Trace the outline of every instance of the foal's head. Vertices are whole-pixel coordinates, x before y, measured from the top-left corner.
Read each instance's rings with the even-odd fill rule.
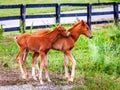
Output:
[[[78,28],[75,30],[79,30],[79,33],[84,35],[90,38],[92,38],[92,35],[89,27],[85,21],[81,20],[82,21],[78,20],[78,22],[74,24],[72,28]],[[71,30],[72,30],[72,29],[71,28]]]
[[[77,22],[80,23],[81,27],[81,33],[90,38],[91,39],[93,37],[91,33],[91,31],[88,25],[85,21],[82,20]]]
[[[66,37],[70,36],[70,32],[69,32],[62,26],[60,25],[56,27],[55,30],[57,30],[60,34],[61,35]]]

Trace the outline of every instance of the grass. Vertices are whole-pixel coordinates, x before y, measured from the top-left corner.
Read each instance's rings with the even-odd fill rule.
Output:
[[[97,25],[97,28],[92,31],[94,38],[92,39],[91,40],[86,37],[82,35],[80,37],[76,43],[74,48],[71,51],[77,62],[76,69],[75,81],[74,81],[72,90],[115,90],[119,90],[120,88],[120,44],[120,32],[119,28],[113,25],[108,25],[110,26],[99,27],[99,29]],[[18,48],[13,38],[15,35],[19,34],[17,31],[15,32],[7,32],[3,33],[3,38],[1,39],[0,40],[0,64],[1,65],[8,70],[11,69],[18,69],[18,66],[16,62],[15,63],[15,58],[18,51]],[[63,55],[62,53],[58,51],[50,50],[48,54],[48,58],[49,70],[51,72],[60,72],[61,74],[64,72]],[[27,67],[30,68],[31,68],[31,53],[29,53],[27,60]],[[58,83],[58,85],[67,84],[67,83],[63,82],[65,83]],[[71,64],[69,61],[69,68],[71,68]]]
[[[33,3],[31,4],[35,3],[33,4],[44,3],[69,3],[67,2],[72,3],[85,3],[98,2],[98,0],[34,0],[34,3],[33,0],[11,0],[13,1],[7,0],[0,0],[0,4],[22,4],[20,3],[29,4]],[[120,0],[100,0],[100,2],[113,2],[118,1]]]

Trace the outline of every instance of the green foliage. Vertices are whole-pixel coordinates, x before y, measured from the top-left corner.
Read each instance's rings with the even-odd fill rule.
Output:
[[[8,40],[2,39],[0,42],[0,52],[1,50],[0,55],[0,60],[1,58],[0,62],[0,66],[1,65],[4,67],[6,67],[4,68],[9,70],[10,69],[17,68],[17,66],[18,68],[17,63],[15,63],[15,57],[17,56],[15,56],[17,52],[17,46],[15,42],[16,41],[14,41],[10,39],[8,39],[12,41],[9,42]],[[4,41],[5,41],[5,42],[4,43]]]

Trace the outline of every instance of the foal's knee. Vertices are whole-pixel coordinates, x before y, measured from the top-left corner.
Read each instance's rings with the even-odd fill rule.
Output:
[[[48,69],[48,65],[46,64],[44,64],[44,66],[47,70]]]
[[[18,63],[19,63],[20,57],[16,57],[15,61]]]
[[[76,61],[73,61],[72,63],[75,67],[76,65]]]
[[[64,66],[68,67],[68,62],[66,61],[64,61]]]

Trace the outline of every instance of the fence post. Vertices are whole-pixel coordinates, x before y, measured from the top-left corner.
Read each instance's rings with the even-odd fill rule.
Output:
[[[113,5],[114,11],[114,15],[115,25],[118,25],[119,19],[118,20],[119,16],[118,10],[119,12],[118,7],[118,3],[115,2]]]
[[[60,4],[56,4],[56,24],[59,23],[60,23]]]
[[[87,22],[89,26],[90,30],[91,28],[91,21],[92,9],[92,4],[88,4],[87,7]]]
[[[25,33],[26,26],[25,25],[26,13],[26,5],[25,4],[21,4],[20,13],[20,31],[23,33]]]

